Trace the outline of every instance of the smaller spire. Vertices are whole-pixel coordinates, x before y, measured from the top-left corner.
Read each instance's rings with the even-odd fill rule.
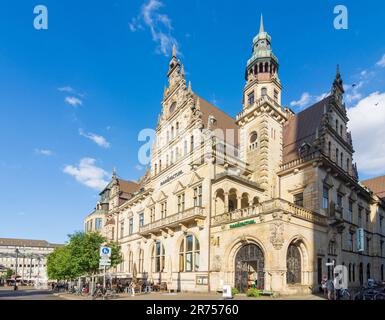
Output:
[[[192,88],[191,81],[189,81],[188,84],[188,93],[191,94],[192,92]]]
[[[197,99],[196,106],[195,106],[197,110],[200,110],[200,99],[198,96]]]
[[[116,172],[116,167],[114,166],[112,175],[112,179],[116,179],[116,175],[117,177]]]
[[[184,76],[185,76],[185,73],[184,66],[182,63],[181,71],[181,75]]]
[[[259,33],[263,33],[264,31],[264,25],[263,18],[263,14],[261,14],[260,21],[260,28]]]
[[[176,44],[174,43],[172,47],[172,57],[175,58],[176,58]]]

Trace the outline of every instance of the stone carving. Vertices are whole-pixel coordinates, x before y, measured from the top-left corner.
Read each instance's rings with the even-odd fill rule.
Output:
[[[271,226],[271,235],[270,240],[273,246],[276,250],[280,250],[282,248],[284,241],[283,233],[284,229],[283,223],[281,222],[276,222],[278,223],[273,223]]]

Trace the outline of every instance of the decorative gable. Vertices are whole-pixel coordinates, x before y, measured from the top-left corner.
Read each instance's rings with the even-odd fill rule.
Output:
[[[194,172],[191,177],[190,182],[188,186],[191,187],[196,185],[197,184],[201,183],[203,180],[204,179],[197,174],[199,173]]]
[[[179,181],[178,181],[174,190],[173,193],[176,194],[184,190],[185,190],[185,186]]]

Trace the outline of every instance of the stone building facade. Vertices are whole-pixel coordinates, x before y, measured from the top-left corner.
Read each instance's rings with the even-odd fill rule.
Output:
[[[125,261],[113,271],[119,276],[151,279],[155,282],[166,282],[172,290],[187,291],[220,291],[223,284],[229,284],[243,292],[252,285],[286,294],[317,291],[323,275],[332,276],[332,267],[325,265],[329,262],[347,267],[350,288],[366,282],[368,278],[384,279],[385,252],[383,246],[385,235],[383,220],[385,209],[384,195],[377,190],[385,190],[385,183],[372,191],[370,181],[360,182],[353,159],[354,152],[343,95],[343,82],[338,68],[329,96],[297,114],[281,104],[282,88],[279,77],[279,62],[272,50],[270,35],[264,30],[262,18],[260,31],[253,41],[253,56],[247,61],[242,109],[234,119],[196,94],[185,78],[184,68],[177,56],[174,48],[167,75],[169,84],[165,87],[156,133],[156,140],[151,149],[151,167],[137,183],[118,179],[115,172],[109,185],[101,194],[104,211],[97,210],[103,219],[101,232],[109,238],[120,242]],[[93,214],[87,217],[86,222],[93,219]],[[127,183],[132,188],[127,192]]]
[[[15,275],[17,272],[18,280],[32,283],[36,285],[41,284],[45,284],[48,280],[46,267],[48,254],[54,251],[54,249],[63,245],[50,243],[44,240],[34,240],[5,238],[0,238],[0,266],[4,273],[9,269],[13,270]]]

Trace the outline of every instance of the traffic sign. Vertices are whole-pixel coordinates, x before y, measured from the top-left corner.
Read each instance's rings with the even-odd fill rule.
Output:
[[[99,266],[102,267],[107,266],[111,266],[111,259],[100,259],[99,262]]]
[[[100,257],[109,257],[107,258],[111,257],[111,248],[105,246],[101,246],[103,247],[100,247]]]

